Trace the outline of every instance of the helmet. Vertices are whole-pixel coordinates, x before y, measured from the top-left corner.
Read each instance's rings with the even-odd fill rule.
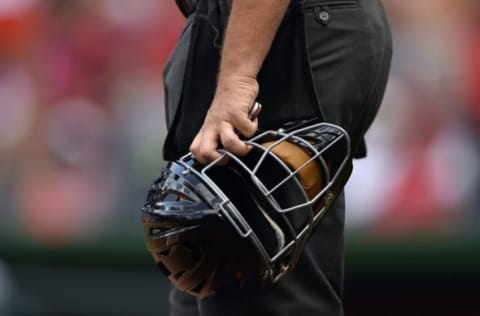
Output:
[[[200,298],[204,298],[224,288],[240,286],[251,276],[275,283],[294,267],[313,230],[340,192],[351,173],[350,140],[348,135],[340,126],[308,120],[286,124],[281,129],[264,131],[245,142],[253,147],[248,155],[241,157],[220,148],[221,157],[206,165],[201,165],[190,153],[173,162],[168,163],[150,189],[141,217],[144,226],[148,249],[159,267],[177,288]]]

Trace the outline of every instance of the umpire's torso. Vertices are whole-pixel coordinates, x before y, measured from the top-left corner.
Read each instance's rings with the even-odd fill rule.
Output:
[[[391,40],[388,26],[380,0],[293,0],[258,76],[260,91],[258,101],[264,105],[259,120],[260,128],[277,127],[283,122],[307,117],[318,116],[329,122],[340,125],[348,131],[354,144],[357,157],[364,154],[363,136],[375,116],[383,96],[391,58]],[[189,17],[181,37],[164,70],[168,132],[163,155],[168,160],[174,160],[180,155],[187,152],[192,139],[200,128],[215,91],[224,27],[229,10],[229,0],[199,0],[197,8]],[[266,292],[255,301],[250,297],[245,298],[245,306],[237,311],[238,315],[245,315],[248,305],[261,300],[268,315],[342,315],[342,308],[344,204],[341,196],[318,226],[299,266],[301,272],[287,276],[285,283],[280,283],[274,291]],[[222,305],[227,311],[230,304],[213,301],[210,308],[220,310],[207,315],[236,315],[231,311],[222,313]],[[209,303],[205,302],[203,306],[206,312]]]

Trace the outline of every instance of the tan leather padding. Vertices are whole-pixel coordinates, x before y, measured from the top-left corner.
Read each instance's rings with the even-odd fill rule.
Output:
[[[177,289],[190,294],[200,299],[208,297],[215,294],[219,282],[225,278],[233,279],[242,287],[243,276],[250,273],[262,275],[264,268],[249,241],[238,237],[236,231],[232,230],[229,225],[219,225],[215,230],[211,227],[201,227],[197,230],[189,231],[163,238],[147,240],[147,248],[152,255],[155,262],[163,266],[163,270],[168,272],[168,278]],[[154,217],[147,215],[143,217],[146,236],[151,237],[150,232],[152,228],[165,228],[166,224],[157,222],[147,222]],[[202,255],[193,255],[191,247],[195,247]]]
[[[284,141],[277,144],[270,149],[277,156],[293,170],[295,170],[299,168],[311,158],[311,155],[305,150],[298,145],[287,141]],[[313,199],[324,187],[324,183],[323,174],[317,161],[313,160],[297,173],[297,177],[301,183],[309,199]],[[275,142],[273,141],[262,144],[263,147],[267,148]]]

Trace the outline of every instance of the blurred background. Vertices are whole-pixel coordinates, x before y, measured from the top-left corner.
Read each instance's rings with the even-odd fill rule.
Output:
[[[167,283],[154,266],[144,246],[139,214],[146,190],[162,165],[161,150],[165,132],[161,70],[185,22],[172,1],[144,0],[0,0],[0,316],[167,315]],[[391,74],[383,106],[375,123],[367,135],[369,159],[355,161],[355,170],[347,188],[347,224],[345,302],[347,315],[477,315],[480,295],[480,124],[480,2],[476,0],[384,0],[394,36],[394,56]]]

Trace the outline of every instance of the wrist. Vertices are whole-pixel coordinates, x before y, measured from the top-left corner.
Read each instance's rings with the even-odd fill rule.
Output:
[[[231,106],[239,107],[246,113],[247,113],[256,100],[259,92],[259,86],[257,81],[255,78],[240,76],[226,76],[219,79],[214,98],[213,105],[221,105],[228,104]]]
[[[259,89],[259,85],[257,80],[255,77],[244,75],[224,75],[220,74],[218,79],[217,86],[217,92],[223,91],[224,92],[247,91],[255,94],[255,98],[258,93]]]

